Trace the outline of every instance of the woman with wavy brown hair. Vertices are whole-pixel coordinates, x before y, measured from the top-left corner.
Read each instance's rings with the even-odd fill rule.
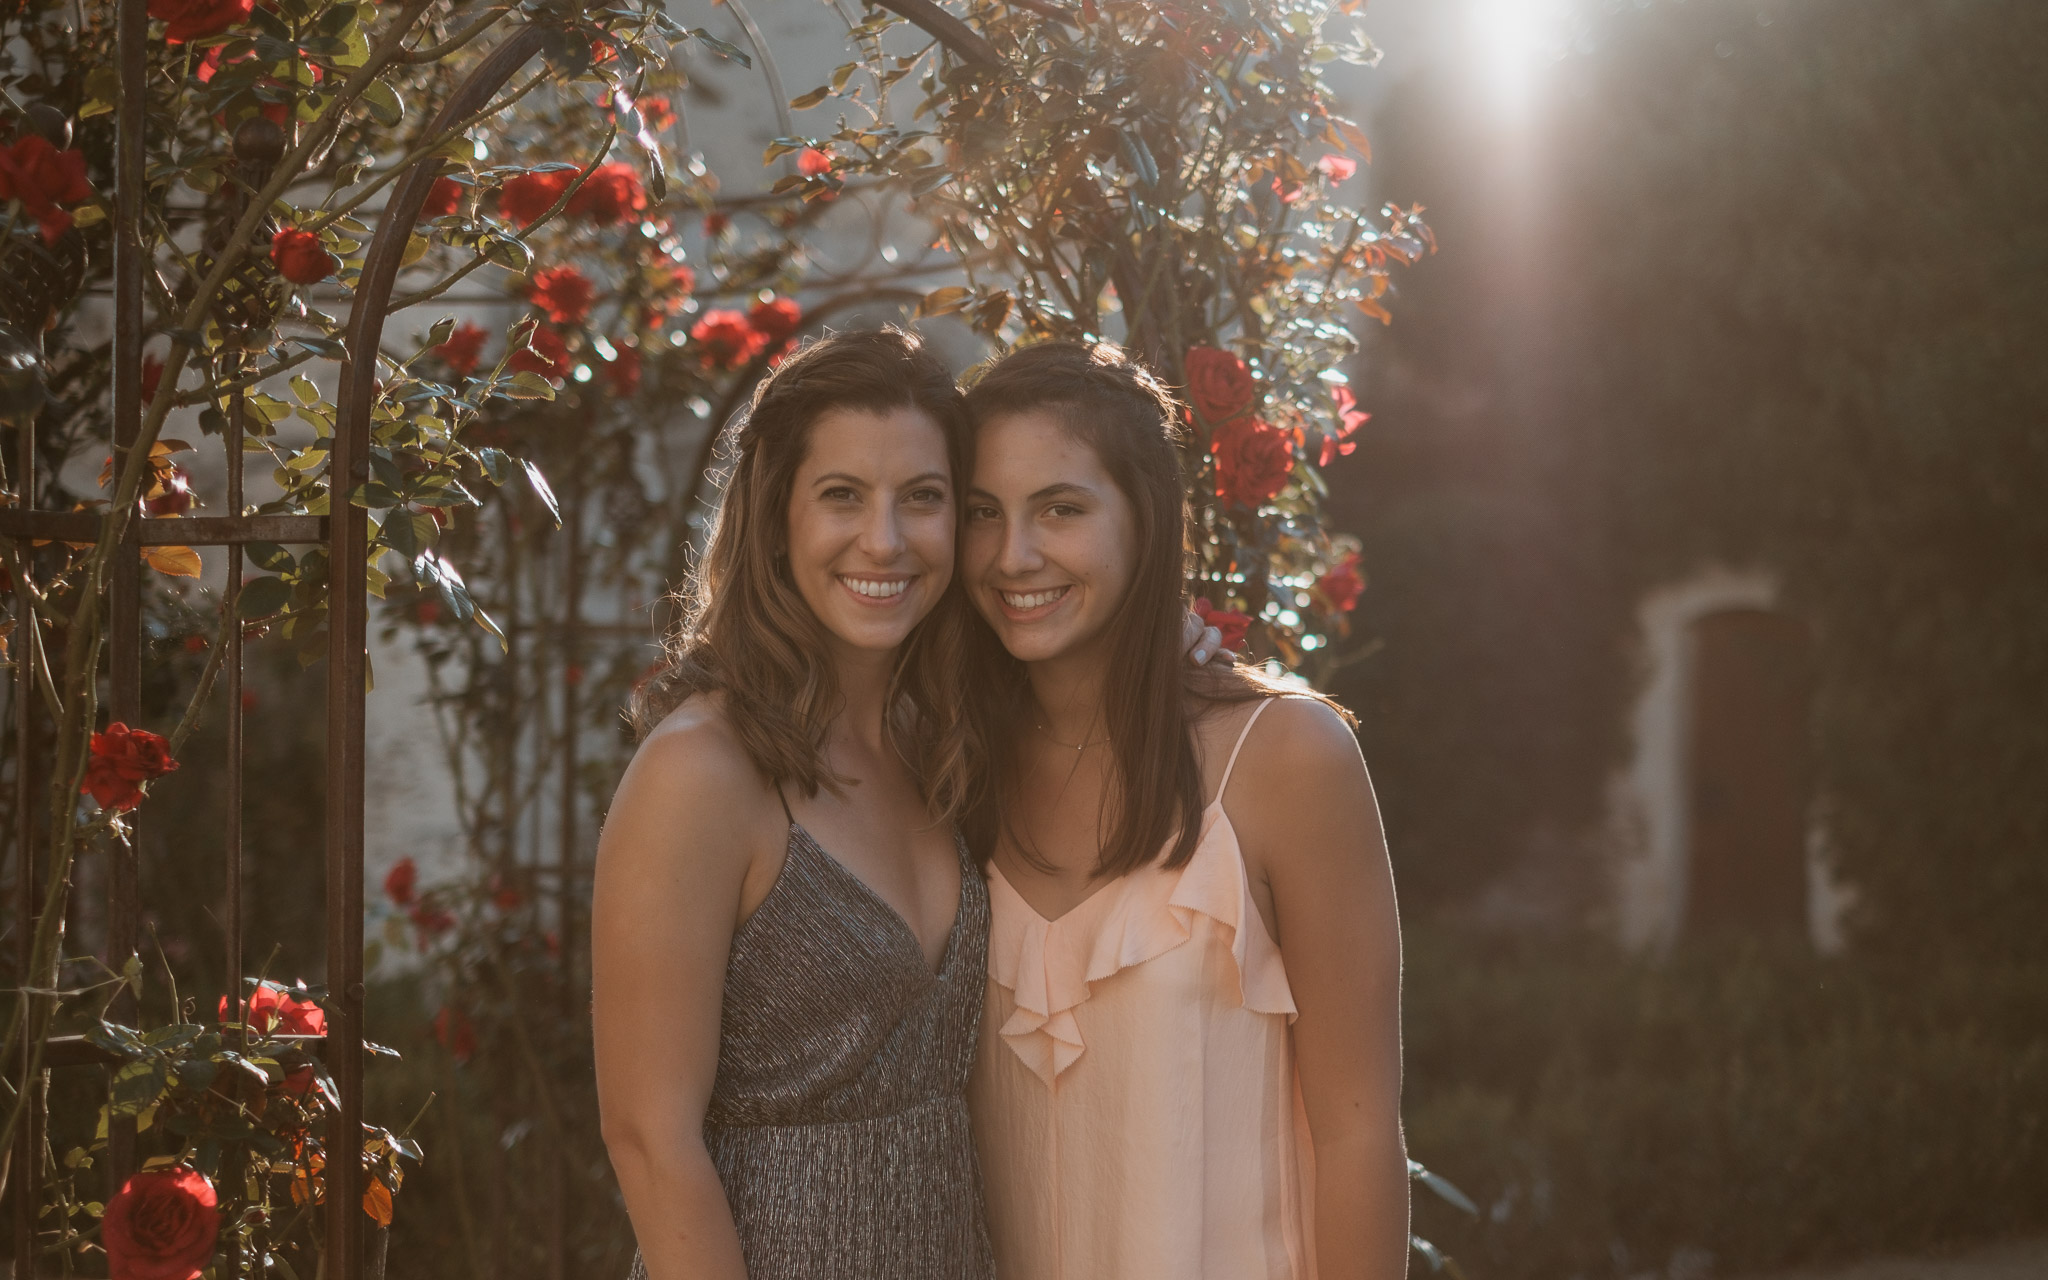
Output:
[[[1298,695],[1246,667],[1191,668],[1177,660],[1191,526],[1184,488],[1180,405],[1150,373],[1114,346],[1048,342],[1015,352],[969,385],[974,457],[959,570],[964,591],[993,634],[974,659],[969,714],[988,756],[965,825],[989,873],[992,918],[988,1006],[971,1097],[998,1273],[1006,1280],[1396,1280],[1407,1257],[1407,1171],[1400,1126],[1399,942],[1392,883],[1376,805],[1348,714],[1323,697]]]
[[[952,375],[913,333],[887,328],[828,337],[792,355],[764,380],[734,432],[723,504],[663,666],[634,707],[644,739],[613,799],[599,847],[593,921],[594,1028],[604,1135],[641,1248],[634,1275],[650,1280],[983,1280],[992,1275],[964,1097],[984,991],[987,888],[955,833],[965,736],[958,714],[964,612],[953,579],[964,418]]]

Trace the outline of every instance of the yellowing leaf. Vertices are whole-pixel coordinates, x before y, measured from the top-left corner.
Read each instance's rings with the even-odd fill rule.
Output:
[[[389,1227],[393,1220],[393,1204],[391,1191],[378,1179],[373,1177],[368,1180],[362,1199],[364,1211],[381,1227]]]
[[[961,286],[949,286],[932,291],[921,300],[916,313],[920,317],[937,316],[959,311],[972,295],[972,290]]]
[[[141,548],[142,559],[153,569],[168,576],[197,578],[201,576],[201,561],[197,552],[189,546],[175,545],[160,546],[145,546]]]

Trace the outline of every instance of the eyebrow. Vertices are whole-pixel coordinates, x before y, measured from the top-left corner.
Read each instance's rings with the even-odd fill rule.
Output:
[[[848,484],[862,488],[872,487],[872,482],[865,478],[841,472],[832,472],[818,477],[813,483],[813,488],[832,482]],[[946,473],[938,471],[930,471],[911,478],[903,483],[904,487],[933,482],[950,483],[950,478]]]
[[[1034,504],[1062,497],[1072,497],[1093,498],[1097,496],[1096,491],[1085,485],[1072,482],[1059,482],[1043,488],[1029,495],[1024,501]],[[997,501],[995,494],[977,486],[970,488],[970,496]]]

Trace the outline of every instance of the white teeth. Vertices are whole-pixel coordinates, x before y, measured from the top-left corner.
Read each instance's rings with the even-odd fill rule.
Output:
[[[1069,588],[1063,586],[1055,589],[1025,594],[1005,592],[1000,593],[1003,600],[1010,608],[1021,611],[1026,611],[1047,605],[1061,598]]]
[[[857,593],[870,598],[881,599],[893,598],[903,593],[910,584],[911,579],[889,580],[874,580],[857,578],[841,575],[839,580]]]

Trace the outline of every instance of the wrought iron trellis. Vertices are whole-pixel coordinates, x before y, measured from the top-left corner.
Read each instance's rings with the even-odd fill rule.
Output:
[[[243,390],[230,377],[223,442],[227,475],[226,516],[164,518],[37,510],[35,432],[23,423],[17,441],[18,505],[0,509],[0,534],[19,540],[91,544],[118,528],[119,553],[109,562],[107,612],[109,718],[132,723],[141,719],[141,548],[170,545],[223,548],[228,559],[220,640],[226,687],[224,862],[225,986],[242,990],[243,631],[239,614],[244,549],[250,542],[325,546],[328,550],[325,851],[328,1030],[321,1047],[337,1090],[326,1146],[323,1271],[330,1280],[355,1280],[384,1268],[368,1248],[361,1211],[364,1029],[364,843],[368,510],[346,499],[367,478],[370,425],[377,395],[378,351],[404,254],[440,167],[429,155],[412,164],[391,190],[370,243],[349,315],[329,468],[330,515],[269,516],[245,511]],[[146,338],[144,212],[148,0],[118,0],[115,51],[118,74],[113,232],[112,437],[117,456],[133,449],[141,435],[143,344]],[[15,1277],[34,1277],[49,1072],[106,1063],[110,1056],[78,1037],[57,1037],[39,1045],[24,1042],[20,1061],[7,1065],[31,1100],[11,1154]],[[36,788],[46,782],[32,666],[20,662],[15,686],[17,943],[25,976],[45,885],[38,884]],[[535,22],[515,28],[451,92],[425,131],[430,137],[481,109],[546,45],[554,29]],[[111,842],[106,864],[105,963],[117,973],[137,951],[138,843]],[[999,57],[970,27],[926,0],[876,0],[916,24],[965,61],[990,66]],[[259,129],[239,131],[234,144],[246,190],[262,188],[284,151],[280,139]],[[110,1196],[135,1169],[134,1121],[112,1119],[104,1165]],[[215,317],[232,352],[263,332],[270,318],[225,300]],[[575,824],[573,744],[563,759],[564,882]],[[17,582],[18,618],[33,619],[31,584]],[[107,1011],[116,1019],[134,1014],[133,996],[123,995]],[[813,310],[813,320],[853,301],[840,297]],[[241,1276],[245,1260],[231,1253],[225,1274]],[[893,300],[915,300],[908,291],[884,290]],[[574,624],[564,641],[572,651],[578,643]]]
[[[224,926],[228,991],[242,988],[242,628],[238,616],[243,549],[250,542],[326,545],[329,554],[325,826],[327,971],[330,1021],[323,1049],[337,1092],[326,1148],[337,1156],[325,1166],[324,1273],[331,1280],[356,1280],[383,1267],[366,1256],[361,1162],[364,986],[364,799],[368,512],[346,496],[367,479],[370,423],[376,396],[377,353],[405,249],[439,169],[439,160],[424,156],[408,169],[389,197],[368,251],[350,314],[330,467],[330,516],[263,516],[244,513],[242,390],[231,390],[223,439],[227,463],[227,516],[165,519],[135,516],[125,521],[107,585],[110,718],[130,722],[140,719],[141,633],[140,548],[155,545],[224,547],[228,558],[222,629],[227,708]],[[141,234],[148,23],[148,0],[120,0],[115,34],[120,90],[116,124],[112,360],[113,440],[117,453],[134,447],[141,429],[145,251]],[[23,1280],[36,1274],[36,1236],[48,1071],[108,1061],[104,1052],[74,1037],[31,1046],[24,1037],[21,1062],[10,1064],[30,1102],[10,1160],[15,1240],[13,1275]],[[38,723],[31,663],[15,664],[17,943],[25,976],[42,892],[35,854]],[[35,509],[35,431],[25,423],[18,434],[19,506],[0,510],[0,533],[16,539],[91,543],[105,528],[99,515]],[[452,92],[429,127],[429,137],[477,111],[544,47],[550,29],[533,23],[512,31]],[[117,973],[137,949],[137,845],[112,842],[106,879],[106,963]],[[117,1119],[109,1124],[106,1169],[109,1195],[135,1170],[134,1121]],[[262,181],[283,152],[257,129],[237,133],[236,158]],[[31,586],[16,583],[18,618],[33,619]],[[109,1010],[116,1018],[132,1010],[132,996],[122,996]],[[229,1257],[228,1275],[241,1275],[240,1258]]]

